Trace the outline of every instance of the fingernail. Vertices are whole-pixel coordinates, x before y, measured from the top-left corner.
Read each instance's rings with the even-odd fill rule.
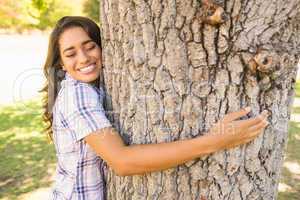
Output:
[[[267,126],[270,124],[267,122],[264,124]]]
[[[268,115],[268,111],[266,110],[265,109],[262,113],[266,116]]]

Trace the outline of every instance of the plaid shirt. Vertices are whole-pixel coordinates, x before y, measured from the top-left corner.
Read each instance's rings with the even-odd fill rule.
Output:
[[[62,81],[60,90],[53,108],[53,139],[55,146],[58,161],[57,165],[55,182],[52,189],[51,196],[51,200],[105,200],[105,189],[106,191],[104,176],[106,166],[102,159],[95,153],[83,139],[87,135],[102,128],[112,126],[105,115],[105,112],[102,106],[103,96],[103,90],[93,87],[92,85],[75,80],[70,75],[66,74],[66,78]]]

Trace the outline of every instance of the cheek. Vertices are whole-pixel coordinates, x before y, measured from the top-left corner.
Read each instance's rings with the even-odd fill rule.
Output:
[[[76,63],[74,59],[63,59],[62,63],[64,68],[64,69],[68,71],[73,70],[74,67]]]
[[[96,49],[94,52],[94,56],[97,60],[101,62],[102,58],[101,52],[100,48]]]

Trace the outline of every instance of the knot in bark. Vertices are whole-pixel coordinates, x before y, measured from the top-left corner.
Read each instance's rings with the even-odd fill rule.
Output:
[[[208,0],[204,0],[202,1],[203,5],[203,9],[204,17],[203,15],[204,21],[203,19],[204,23],[206,23],[214,26],[219,25],[223,23],[229,19],[228,15],[220,5],[215,2]]]
[[[261,50],[257,52],[252,59],[250,59],[249,63],[248,63],[250,71],[254,74],[258,71],[262,73],[266,73],[270,74],[271,73],[276,69],[276,65],[278,65],[278,56],[276,53],[264,50]]]

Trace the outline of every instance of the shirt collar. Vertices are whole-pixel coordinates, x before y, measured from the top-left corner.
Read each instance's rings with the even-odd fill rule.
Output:
[[[75,82],[73,83],[79,82],[79,81],[75,79],[67,72],[65,74],[65,79],[66,81]]]
[[[65,80],[63,81],[67,81],[65,82],[73,84],[80,83],[80,81],[75,79],[67,72],[65,74]],[[98,87],[100,88],[93,86],[95,85],[90,84],[92,87],[96,89],[97,93],[99,93],[102,89],[102,87]]]

